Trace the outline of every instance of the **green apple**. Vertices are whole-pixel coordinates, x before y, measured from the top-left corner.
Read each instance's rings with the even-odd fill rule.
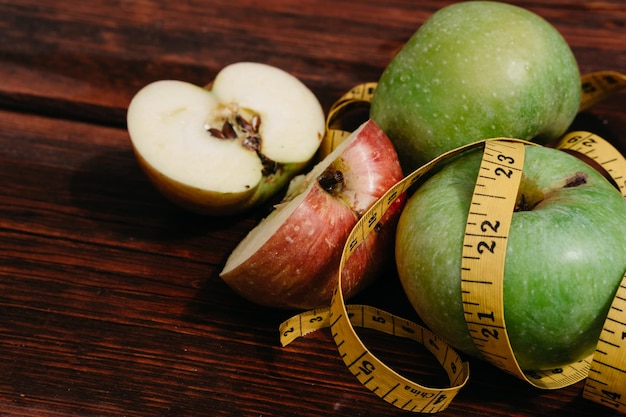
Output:
[[[525,370],[548,369],[562,366],[586,357],[593,352],[611,302],[626,268],[626,201],[617,189],[595,170],[572,155],[552,148],[527,145],[522,178],[508,238],[504,276],[504,313],[512,347],[521,368]],[[463,156],[446,165],[423,184],[409,199],[398,223],[396,238],[396,263],[403,287],[417,313],[434,332],[462,351],[472,355],[480,356],[470,336],[464,317],[460,282],[463,239],[471,200],[482,154],[479,150]]]
[[[580,75],[576,61],[567,43],[555,28],[545,20],[526,9],[498,2],[468,1],[447,6],[433,14],[408,41],[383,72],[371,103],[371,116],[388,135],[397,149],[405,172],[409,172],[446,151],[477,140],[495,137],[509,137],[544,142],[560,136],[571,123],[577,112],[581,97]]]
[[[128,109],[127,118],[128,130],[137,159],[151,181],[169,199],[187,209],[204,214],[215,215],[235,214],[249,209],[266,201],[280,190],[312,160],[321,142],[325,127],[324,112],[315,95],[296,77],[276,67],[255,62],[240,62],[224,67],[207,88],[176,80],[163,80],[154,82],[142,88],[133,98]]]

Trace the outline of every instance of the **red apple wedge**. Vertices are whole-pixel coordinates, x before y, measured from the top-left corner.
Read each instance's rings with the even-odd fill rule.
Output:
[[[348,235],[364,212],[392,186],[402,179],[402,172],[395,149],[388,138],[372,120],[361,125],[353,134],[307,174],[294,178],[283,201],[242,240],[229,257],[220,275],[227,284],[243,297],[257,304],[277,308],[306,309],[329,305],[332,293],[336,283],[340,258]],[[342,288],[346,298],[353,296],[367,285],[388,266],[392,267],[395,226],[405,200],[402,195],[385,214],[377,227],[358,248],[345,265],[342,276]]]

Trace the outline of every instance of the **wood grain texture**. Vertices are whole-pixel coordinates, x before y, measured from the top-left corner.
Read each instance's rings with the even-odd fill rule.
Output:
[[[140,87],[156,79],[175,78],[206,85],[223,65],[248,59],[276,65],[301,78],[318,96],[326,109],[356,83],[376,80],[393,55],[428,16],[450,1],[269,1],[230,0],[162,2],[143,0],[37,2],[0,0],[0,357],[0,416],[387,416],[403,414],[363,388],[345,368],[328,333],[321,330],[282,349],[278,342],[278,324],[293,313],[256,307],[237,296],[217,276],[229,253],[264,214],[264,210],[233,218],[213,219],[189,214],[169,204],[150,185],[134,160],[125,126],[125,113],[129,100]],[[609,416],[611,411],[581,399],[582,383],[556,391],[538,391],[482,363],[473,362],[470,383],[442,416]],[[626,73],[626,7],[621,0],[577,2],[573,0],[543,1],[514,1],[540,14],[555,25],[571,45],[583,73],[607,69]],[[400,372],[425,382],[442,383],[441,371],[420,347],[363,331],[367,345]],[[592,130],[626,150],[626,115],[622,94],[580,115],[573,127]],[[417,320],[406,300],[392,271],[356,300]]]

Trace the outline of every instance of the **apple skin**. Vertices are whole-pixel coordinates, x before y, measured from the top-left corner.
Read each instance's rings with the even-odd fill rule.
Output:
[[[514,212],[507,247],[504,277],[504,303],[505,319],[512,347],[521,368],[525,370],[551,369],[582,359],[593,352],[611,302],[626,268],[626,200],[601,174],[570,154],[547,147],[527,146],[518,202],[523,194],[531,205],[542,199],[533,209]],[[409,199],[398,223],[396,239],[396,263],[404,290],[418,314],[433,331],[463,352],[479,357],[480,353],[474,346],[465,322],[462,304],[460,280],[461,257],[465,225],[481,157],[480,150],[453,161],[418,188]],[[586,176],[585,184],[563,188],[566,180]]]
[[[408,41],[383,72],[372,100],[370,115],[388,135],[396,147],[405,172],[409,172],[445,152],[470,142],[493,137],[512,137],[545,143],[565,132],[577,113],[581,97],[580,75],[575,58],[567,43],[554,27],[537,15],[520,7],[497,2],[468,1],[447,6],[434,13]]]
[[[373,121],[367,121],[310,172],[309,181],[296,178],[283,202],[246,237],[231,254],[220,276],[234,290],[249,301],[268,307],[288,309],[308,309],[328,306],[337,281],[339,263],[347,237],[362,214],[392,186],[402,179],[402,172],[395,149],[387,137]],[[381,228],[370,233],[345,264],[342,276],[342,289],[346,298],[350,298],[368,285],[386,266],[393,268],[393,246],[396,224],[405,200],[404,195],[397,199],[381,219]],[[316,179],[328,164],[343,173],[344,187],[336,193],[325,191]],[[274,221],[281,222],[277,229],[247,257],[245,253]],[[284,210],[292,210],[287,216]],[[306,185],[297,184],[299,179]]]
[[[138,150],[134,147],[134,155],[140,167],[153,186],[167,199],[183,209],[202,215],[219,216],[236,215],[247,211],[262,204],[280,192],[292,178],[301,172],[310,164],[309,160],[297,163],[284,164],[277,173],[266,176],[256,186],[237,192],[231,192],[217,191],[199,187],[178,180],[165,174],[147,161]]]

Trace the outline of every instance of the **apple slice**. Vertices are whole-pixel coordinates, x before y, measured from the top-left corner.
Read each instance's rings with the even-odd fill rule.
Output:
[[[204,88],[183,81],[169,80],[156,81],[142,88],[132,99],[127,112],[128,130],[137,159],[151,181],[169,199],[187,209],[204,214],[214,215],[235,214],[265,202],[305,168],[314,156],[321,142],[325,126],[323,109],[315,96],[300,80],[283,70],[264,64],[248,62],[241,62],[224,67],[217,75],[210,87]]]
[[[403,178],[396,150],[377,124],[370,120],[361,125],[354,133],[305,175],[300,175],[292,180],[284,200],[242,240],[229,257],[220,276],[228,285],[245,298],[260,305],[278,308],[306,309],[329,305],[336,282],[340,258],[348,235],[364,212],[393,185]],[[376,230],[360,245],[345,265],[342,277],[342,288],[347,299],[368,285],[386,264],[393,267],[393,244],[395,236],[395,226],[404,202],[402,195],[385,214]]]

